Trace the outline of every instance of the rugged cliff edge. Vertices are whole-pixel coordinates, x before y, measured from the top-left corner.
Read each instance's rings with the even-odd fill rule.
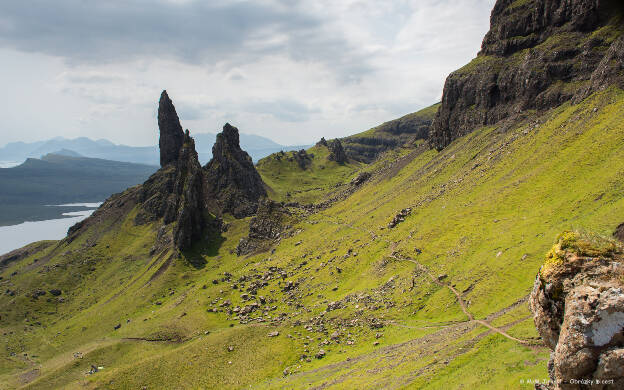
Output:
[[[493,124],[501,120],[528,110],[542,110],[552,108],[572,99],[578,100],[586,97],[591,93],[613,85],[624,85],[623,65],[624,51],[623,25],[624,3],[617,0],[498,0],[491,14],[491,28],[483,40],[482,49],[477,58],[464,67],[449,75],[445,83],[442,102],[431,128],[429,141],[432,146],[440,150],[457,138],[481,126]]]
[[[609,389],[624,388],[624,247],[614,240],[573,232],[564,232],[547,256],[545,263],[536,278],[530,301],[536,327],[547,346],[553,351],[548,366],[552,384],[536,387],[547,389]]]

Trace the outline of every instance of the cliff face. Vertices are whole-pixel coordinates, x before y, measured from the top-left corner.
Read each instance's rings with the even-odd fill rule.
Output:
[[[532,109],[542,110],[552,108],[572,99],[579,100],[593,92],[614,84],[623,85],[622,62],[624,55],[624,46],[622,18],[624,14],[624,4],[615,0],[498,0],[491,15],[491,28],[483,40],[482,49],[477,58],[463,68],[449,75],[445,83],[442,104],[431,127],[429,143],[439,151],[457,138],[481,126],[492,124],[511,116]]]
[[[208,185],[207,197],[215,200],[221,213],[230,213],[237,218],[241,218],[253,215],[257,211],[259,199],[267,196],[263,182],[254,165],[250,156],[240,148],[238,129],[227,123],[223,128],[222,133],[218,134],[212,150],[213,157],[210,162],[205,165],[204,172]]]
[[[607,389],[624,388],[624,265],[624,248],[615,241],[567,231],[560,238],[549,254],[536,279],[530,299],[530,304],[536,326],[546,345],[552,350],[549,368],[551,384],[540,388],[555,389],[577,389],[586,388]],[[580,386],[578,381],[585,381],[594,385],[585,387]]]

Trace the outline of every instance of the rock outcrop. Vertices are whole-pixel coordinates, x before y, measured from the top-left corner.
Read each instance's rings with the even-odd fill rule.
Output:
[[[159,103],[158,116],[158,124],[160,131],[159,145],[160,151],[160,161],[161,167],[177,161],[180,150],[184,142],[184,134],[177,113],[173,104],[165,89],[161,95]]]
[[[439,150],[445,147],[455,139],[468,133],[481,126],[493,124],[503,119],[532,109],[543,110],[555,107],[572,99],[579,100],[593,92],[614,84],[623,85],[622,62],[624,55],[623,27],[621,17],[624,13],[624,3],[616,0],[529,0],[520,2],[512,0],[498,0],[491,15],[491,29],[484,38],[482,49],[477,58],[463,68],[449,75],[445,83],[442,104],[432,125],[429,140],[430,144]]]
[[[347,156],[340,140],[339,139],[335,139],[328,143],[328,148],[330,152],[328,158],[330,161],[334,161],[340,164],[345,164],[348,160]]]
[[[427,140],[432,122],[439,105],[437,104],[424,109],[384,123],[364,133],[348,137],[341,139],[345,151],[349,157],[355,160],[369,163],[373,161],[385,151],[404,146],[411,146],[419,140]]]
[[[614,233],[614,237],[620,241],[624,242],[624,223],[623,223],[619,225],[618,225]]]
[[[206,180],[195,149],[195,143],[188,130],[184,134],[173,104],[164,90],[159,105],[158,120],[160,132],[161,158],[162,167],[143,184],[129,189],[122,193],[111,196],[92,216],[70,228],[67,238],[71,241],[87,227],[102,220],[121,219],[137,205],[139,210],[134,218],[135,225],[142,225],[162,221],[154,251],[164,250],[172,246],[180,250],[185,250],[211,233],[220,231],[221,221],[213,215],[215,206],[207,195]]]
[[[264,198],[260,203],[256,214],[250,221],[248,236],[241,239],[237,248],[237,255],[244,255],[268,248],[275,240],[279,239],[283,231],[288,228],[287,223],[290,216],[288,209],[281,204]]]
[[[266,196],[266,190],[263,182],[254,165],[250,156],[240,148],[238,129],[227,123],[223,128],[222,133],[218,134],[212,150],[213,157],[209,163],[203,168],[208,185],[207,197],[216,200],[218,207],[222,213],[229,213],[238,219],[255,214],[260,199]]]
[[[545,343],[552,351],[549,366],[551,384],[540,387],[550,389],[609,389],[624,388],[624,246],[612,240],[573,232],[565,232],[548,255],[544,264],[536,278],[530,301],[536,327]]]
[[[162,219],[164,226],[175,222],[173,226],[171,240],[176,247],[182,250],[190,248],[193,243],[202,239],[207,232],[207,228],[218,229],[220,223],[211,213],[209,209],[209,201],[204,173],[198,159],[194,141],[187,130],[184,134],[182,145],[176,154],[176,160],[170,162],[154,174],[142,185],[138,194],[138,201],[141,205],[141,210],[135,218],[135,223],[141,224]],[[161,129],[161,140],[170,128],[171,122]]]

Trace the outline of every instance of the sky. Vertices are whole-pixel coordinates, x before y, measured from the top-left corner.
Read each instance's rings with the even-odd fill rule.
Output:
[[[489,27],[490,11],[496,0],[208,0],[21,0],[0,2],[0,83],[4,92],[0,107],[0,147],[9,142],[45,140],[57,136],[103,138],[122,144],[140,146],[157,144],[157,103],[161,91],[166,88],[177,109],[183,127],[194,133],[217,133],[227,121],[239,128],[240,132],[264,136],[285,145],[310,144],[323,137],[334,138],[356,133],[440,101],[445,77],[474,58]]]

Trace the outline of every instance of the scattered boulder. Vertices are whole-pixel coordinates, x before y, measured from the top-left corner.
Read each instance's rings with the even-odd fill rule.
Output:
[[[280,204],[268,199],[262,199],[259,204],[256,215],[250,221],[248,236],[241,239],[237,247],[236,252],[238,256],[244,255],[261,250],[266,249],[276,240],[280,237],[280,235],[286,228],[285,223],[290,214],[287,208]]]
[[[624,242],[624,223],[621,223],[616,229],[614,233],[614,237],[618,240],[622,242]]]
[[[412,210],[411,208],[406,208],[399,211],[388,225],[388,228],[393,228],[399,224],[400,223],[404,222],[406,217],[411,214]]]
[[[52,289],[48,291],[51,293],[50,294],[54,296],[60,296],[62,293],[62,291],[58,289]]]
[[[274,332],[270,332],[268,335],[268,337],[275,337],[279,336],[279,332],[277,331],[272,331]]]
[[[328,144],[325,138],[323,136],[316,144],[315,146],[323,146],[327,147],[328,145]]]
[[[356,177],[351,180],[350,184],[353,186],[359,186],[366,182],[371,176],[371,173],[367,172],[360,172]]]
[[[295,289],[298,285],[298,283],[296,282],[291,281],[287,281],[285,286],[283,287],[282,291],[286,292]]]
[[[335,310],[342,308],[342,306],[341,302],[337,301],[335,301],[329,303],[326,310],[327,312]]]
[[[624,388],[624,332],[624,247],[614,240],[573,232],[565,232],[558,239],[556,244],[548,254],[545,262],[537,275],[529,303],[534,316],[534,322],[545,343],[552,351],[548,369],[553,384],[542,388],[549,389],[581,389],[575,381],[586,380],[606,384],[593,387],[599,389]]]

